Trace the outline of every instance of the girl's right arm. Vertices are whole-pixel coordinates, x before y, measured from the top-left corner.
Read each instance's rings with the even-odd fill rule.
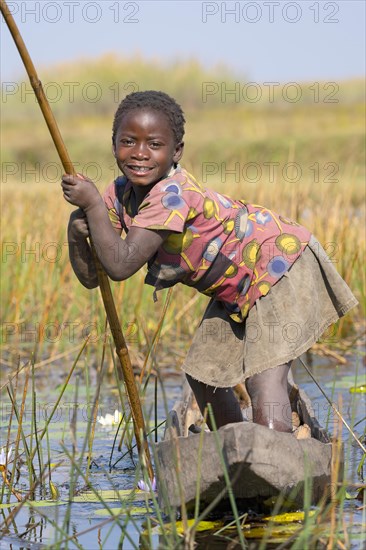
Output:
[[[70,262],[75,273],[78,279],[83,286],[89,289],[96,288],[98,285],[98,280],[92,251],[87,238],[89,235],[89,231],[86,216],[82,209],[79,208],[71,213],[68,228],[68,241]]]
[[[79,210],[73,215],[69,225],[70,259],[74,270],[81,283],[89,289],[98,286],[97,274],[93,264],[93,255],[87,240],[89,232],[99,259],[107,274],[114,281],[121,281],[130,277],[140,269],[155,254],[170,232],[166,230],[153,230],[136,227],[131,227],[125,239],[121,239],[112,225],[104,202],[93,182],[79,175],[64,175],[62,181],[64,197],[68,202],[82,209],[82,215]]]

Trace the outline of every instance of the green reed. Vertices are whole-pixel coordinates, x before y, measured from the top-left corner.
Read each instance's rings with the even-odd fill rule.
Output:
[[[90,437],[94,415],[89,415],[86,431],[78,452],[79,444],[76,440],[76,409],[71,421],[70,429],[74,436],[71,451],[61,442],[61,448],[69,463],[70,488],[68,501],[62,523],[46,518],[55,529],[53,548],[66,548],[72,544],[82,549],[84,545],[77,539],[83,534],[110,523],[110,528],[103,536],[103,544],[108,545],[108,538],[115,527],[123,530],[127,543],[132,548],[136,547],[130,536],[129,529],[142,533],[142,527],[129,512],[132,503],[118,498],[122,512],[120,517],[113,514],[113,508],[94,485],[96,480],[89,472],[86,452],[90,450]],[[183,510],[184,536],[175,532],[176,510],[169,505],[169,498],[163,487],[159,486],[161,493],[160,505],[155,494],[151,493],[145,503],[147,508],[151,499],[154,512],[152,516],[148,512],[145,524],[144,547],[149,548],[153,547],[154,542],[152,530],[156,525],[160,526],[163,539],[168,548],[178,547],[184,539],[187,548],[192,547],[196,538],[196,529],[200,522],[207,516],[222,497],[231,499],[234,518],[231,522],[215,532],[217,537],[223,533],[230,541],[239,540],[243,548],[246,544],[242,523],[248,516],[240,514],[233,497],[232,485],[236,480],[230,479],[219,442],[219,432],[215,432],[218,452],[221,458],[226,485],[225,490],[207,507],[200,512],[199,491],[200,480],[198,475],[196,498],[193,524],[188,524],[188,514]],[[305,514],[304,524],[300,525],[298,531],[278,548],[292,548],[296,550],[314,548],[317,540],[323,541],[330,548],[347,542],[347,534],[341,517],[345,500],[345,479],[339,484],[340,447],[336,446],[334,453],[334,471],[332,475],[332,490],[330,502],[322,501],[315,511],[311,505],[311,475],[305,475],[303,510]],[[110,515],[109,521],[98,523],[95,527],[72,534],[69,531],[74,496],[78,478],[82,479],[87,489],[93,493],[97,501]],[[50,451],[48,449],[48,462],[32,481],[31,490],[24,498],[30,499],[46,475],[51,461]],[[43,428],[39,437],[32,434],[36,428],[34,423],[28,436],[23,429],[24,438],[34,437],[34,447],[38,447],[43,436],[49,437],[48,429]],[[263,550],[272,543],[271,530],[274,524],[269,521],[267,530],[267,534],[258,545]],[[34,470],[39,468],[39,458],[36,449],[29,444],[28,456],[34,463]],[[102,471],[118,496],[118,489],[115,482],[116,472],[112,474]],[[149,485],[149,481],[143,462],[136,471],[136,482],[141,473]],[[284,501],[280,494],[272,512],[274,516],[282,509]],[[14,399],[14,413],[20,421],[24,416],[20,414],[23,405],[18,406]],[[95,407],[100,390],[97,386],[93,397],[89,391],[89,398]],[[31,508],[42,517],[48,517],[30,502]],[[201,453],[203,448],[205,435],[203,430],[200,437]],[[156,475],[159,479],[159,465],[155,456]],[[176,462],[176,475],[179,476],[179,453]],[[78,383],[76,386],[74,403],[78,402]],[[59,398],[55,407],[51,413],[51,417],[61,403]],[[355,409],[352,404],[352,425],[354,421]],[[166,515],[170,520],[170,526],[166,527]],[[30,366],[27,370],[29,384],[30,374]],[[163,384],[161,390],[166,403]],[[84,370],[84,378],[87,383],[88,377]],[[32,385],[32,396],[37,389]],[[69,384],[72,370],[66,380]],[[184,501],[184,491],[181,489],[181,496]],[[75,362],[75,366],[80,358],[80,353]],[[60,392],[65,392],[65,384]],[[44,423],[49,427],[49,419]],[[21,401],[24,401],[24,388]],[[21,434],[17,437],[22,440]]]

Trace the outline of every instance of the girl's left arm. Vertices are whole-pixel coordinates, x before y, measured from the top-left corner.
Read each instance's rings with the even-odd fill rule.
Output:
[[[86,215],[90,234],[98,257],[109,277],[115,281],[120,281],[128,278],[141,268],[155,253],[168,235],[170,231],[154,231],[142,228],[132,227],[123,241],[111,224],[105,204],[98,190],[92,182],[84,177],[63,175],[62,184],[65,200],[83,209]]]

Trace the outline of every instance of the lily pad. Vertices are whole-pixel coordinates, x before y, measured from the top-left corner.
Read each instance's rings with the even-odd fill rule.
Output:
[[[111,510],[113,516],[123,515],[127,515],[139,516],[146,515],[146,513],[151,513],[154,511],[150,508],[142,507],[137,507],[129,508],[125,507],[123,508],[119,507],[117,508],[113,508],[109,510],[105,509],[105,508],[97,510],[94,513],[99,516],[105,517],[106,516],[110,516],[110,510]]]
[[[51,507],[65,505],[69,503],[67,501],[59,500],[40,500],[38,501],[27,501],[23,504],[32,508],[35,507],[39,508],[40,507]]]
[[[284,513],[279,515],[264,517],[262,521],[270,522],[282,525],[277,525],[269,527],[268,524],[260,525],[257,524],[253,526],[249,523],[243,526],[244,533],[246,538],[261,538],[270,533],[270,537],[275,538],[277,543],[279,537],[283,537],[284,541],[295,532],[299,529],[299,525],[291,525],[294,523],[303,522],[305,518],[305,512],[295,512],[293,513]],[[196,532],[211,531],[225,529],[223,521],[215,520],[217,521],[201,521],[196,528]],[[161,526],[157,526],[150,530],[151,534],[161,534],[165,531],[172,531],[172,523],[165,523],[163,529]],[[182,521],[177,521],[175,524],[176,533],[183,534],[184,530],[184,526]],[[188,529],[192,527],[194,523],[194,519],[188,519],[187,522]],[[227,530],[236,530],[236,525],[232,524],[227,527]],[[309,515],[312,516],[316,513],[310,510]],[[148,534],[147,529],[143,534]]]
[[[201,521],[196,527],[196,532],[213,531],[222,528],[224,524],[222,521]],[[166,523],[163,527],[159,525],[151,529],[150,532],[152,535],[156,535],[163,534],[163,532],[171,532],[173,529],[173,523]],[[175,529],[178,534],[184,534],[184,525],[182,521],[178,521],[174,523]],[[194,519],[188,519],[187,522],[188,528],[192,527],[194,523]],[[148,535],[148,533],[146,529],[142,534]]]
[[[68,502],[67,501],[59,500],[41,500],[37,501],[28,501],[24,502],[23,506],[27,506],[32,508],[49,507],[60,506],[68,504]],[[21,503],[17,502],[13,502],[11,503],[1,503],[0,505],[0,509],[15,507],[17,506]]]
[[[349,392],[352,393],[366,393],[366,384],[363,384],[361,385],[349,388]]]
[[[95,493],[91,491],[87,491],[82,493],[78,495],[73,498],[73,502],[81,503],[84,502],[92,503],[93,502],[99,502],[102,500],[106,502],[112,502],[135,501],[143,501],[150,496],[149,492],[142,491],[138,489],[135,490],[131,489],[124,490],[102,490],[98,492],[100,499],[98,497]]]
[[[267,525],[251,528],[245,529],[244,533],[245,539],[261,539],[266,536],[270,535],[268,536],[271,538],[276,539],[276,542],[279,542],[279,538],[285,540],[292,535],[301,528],[299,525],[291,524],[286,525],[279,525],[271,526],[270,529]],[[269,542],[270,538],[266,541]]]
[[[362,374],[357,375],[353,374],[354,375],[350,375],[344,376],[338,379],[334,382],[332,381],[325,384],[326,387],[334,387],[338,389],[349,389],[356,386],[366,386],[366,375]]]
[[[301,512],[287,513],[285,513],[273,516],[270,516],[263,518],[266,521],[275,523],[284,524],[296,522],[301,522],[305,520],[305,514],[302,510]],[[312,517],[315,513],[315,511],[309,511],[308,515]]]

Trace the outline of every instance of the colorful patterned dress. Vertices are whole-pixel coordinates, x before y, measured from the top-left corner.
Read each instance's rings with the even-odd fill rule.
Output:
[[[224,303],[231,318],[239,323],[243,321],[256,300],[266,295],[273,285],[279,281],[305,249],[311,236],[307,229],[261,206],[250,204],[243,200],[235,200],[203,186],[185,170],[179,166],[165,178],[157,183],[146,196],[134,216],[132,208],[133,185],[124,177],[117,178],[106,190],[104,198],[112,224],[117,228],[128,232],[131,226],[154,230],[167,230],[170,234],[149,262],[145,282],[158,290],[172,286],[179,282],[195,288],[202,293]]]

